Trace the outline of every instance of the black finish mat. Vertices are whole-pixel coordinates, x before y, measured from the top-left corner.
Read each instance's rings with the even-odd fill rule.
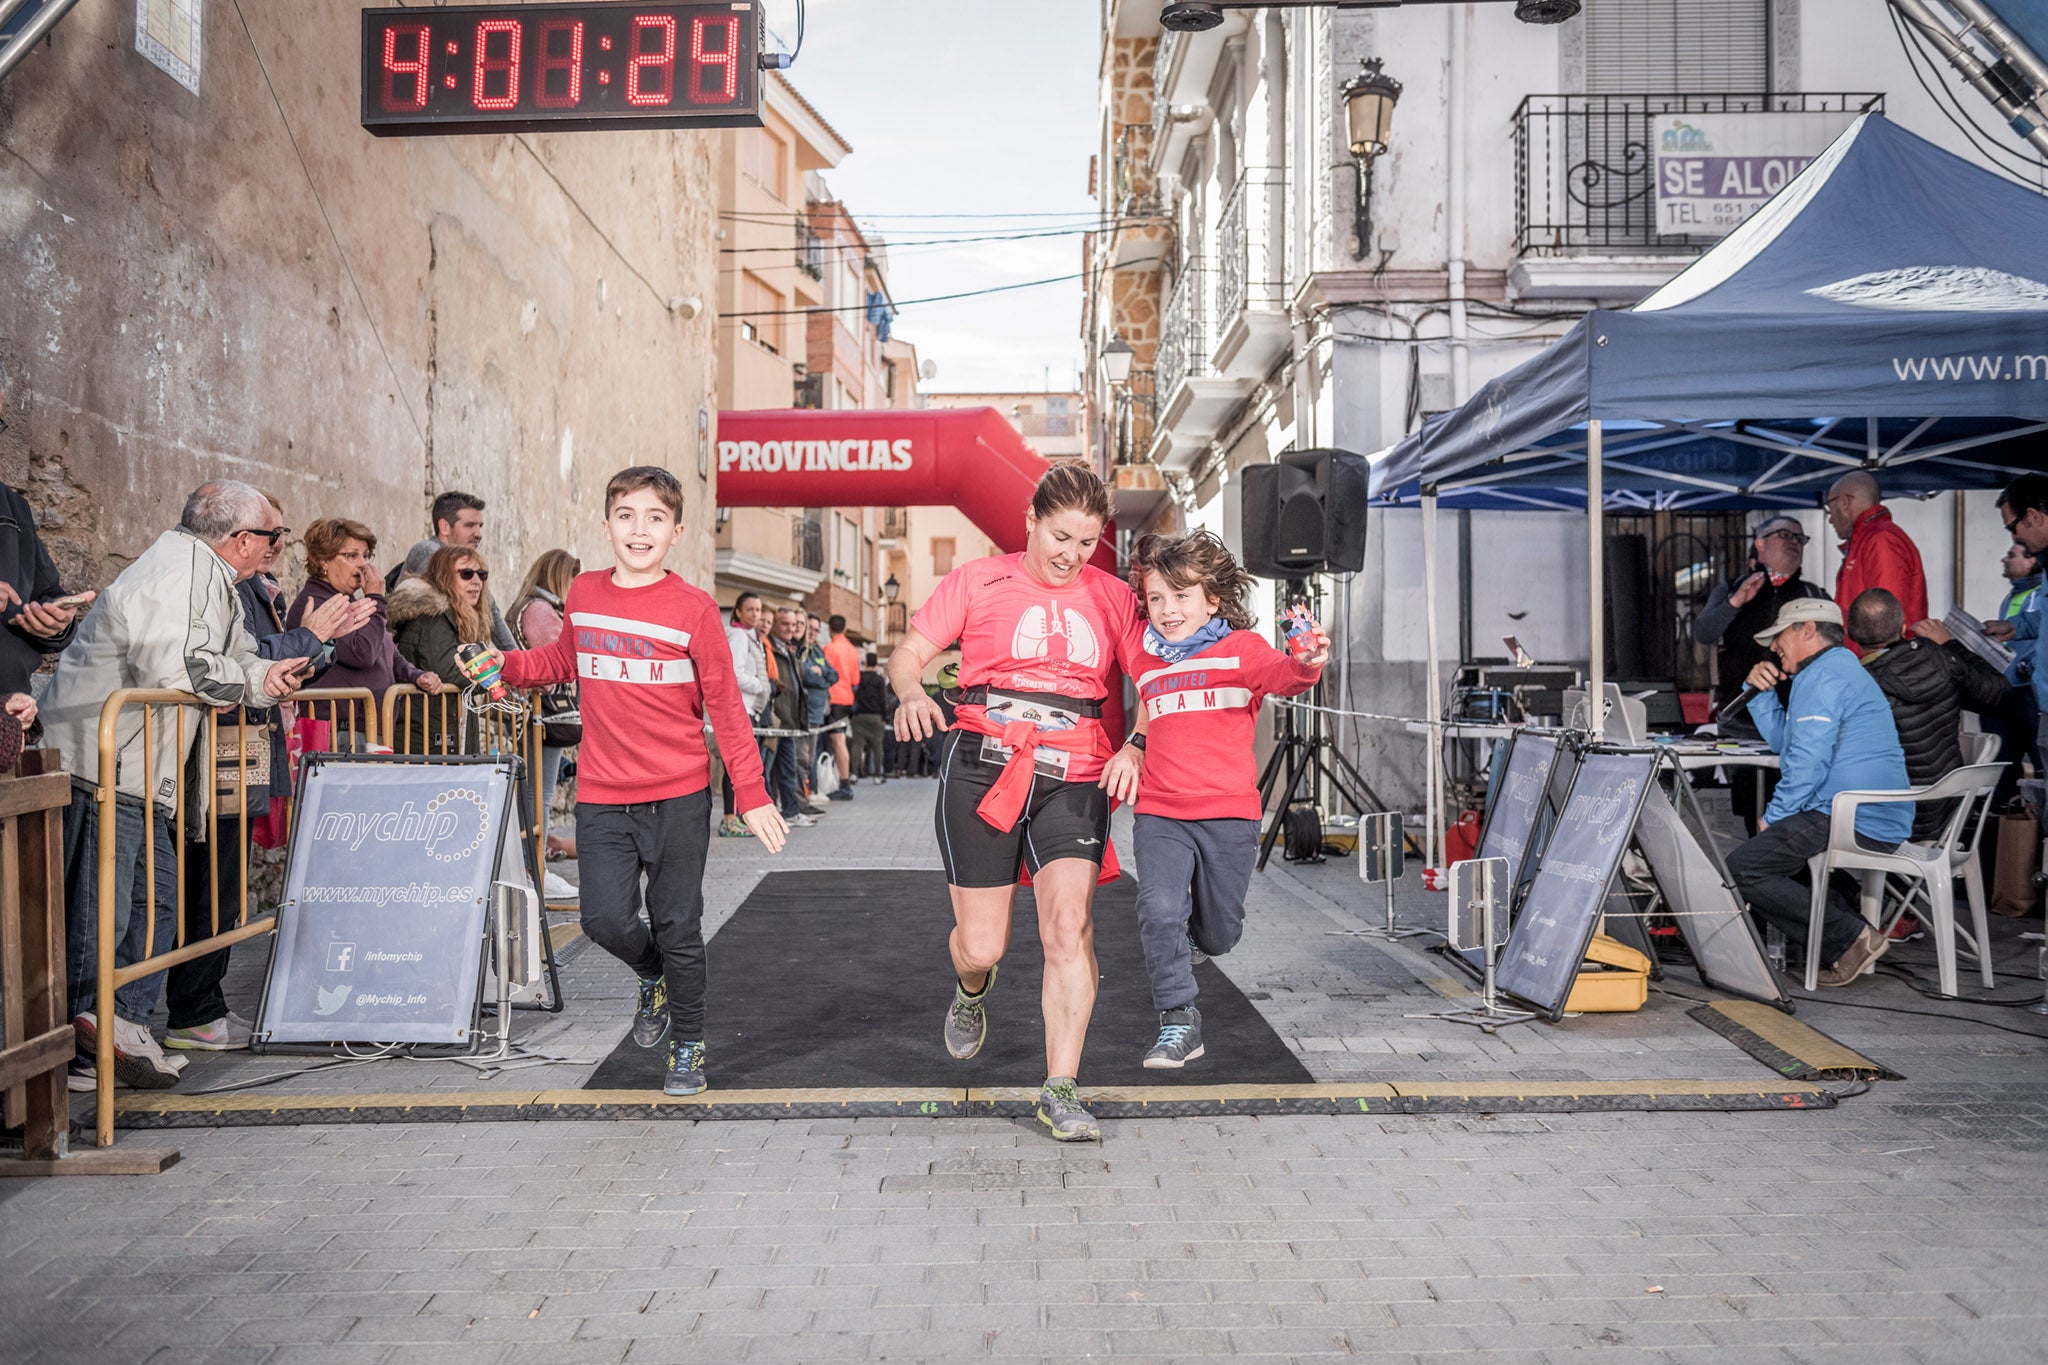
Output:
[[[713,1090],[768,1089],[1037,1086],[1044,1076],[1041,952],[1032,892],[1019,888],[1010,943],[990,1000],[988,1041],[977,1058],[959,1063],[946,1053],[940,1030],[954,984],[946,943],[953,923],[943,872],[847,870],[769,873],[708,945],[707,1060]],[[1140,1064],[1158,1029],[1137,934],[1134,881],[1129,876],[1097,890],[1094,935],[1102,980],[1081,1067],[1083,1085],[1307,1084],[1313,1079],[1263,1017],[1213,963],[1196,968],[1207,1055],[1179,1071],[1144,1069]],[[586,1089],[661,1089],[665,1048],[639,1050],[627,1037],[596,1070]]]

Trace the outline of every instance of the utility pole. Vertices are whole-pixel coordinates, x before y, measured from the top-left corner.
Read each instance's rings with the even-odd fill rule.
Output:
[[[1944,19],[1935,9],[1934,0],[1889,0],[1898,14],[1937,48],[1970,85],[1983,95],[2021,137],[2044,154],[2048,154],[2048,65],[1980,0],[1938,0],[1954,19]],[[1986,61],[1971,42],[1972,37],[1989,50],[1992,60]]]

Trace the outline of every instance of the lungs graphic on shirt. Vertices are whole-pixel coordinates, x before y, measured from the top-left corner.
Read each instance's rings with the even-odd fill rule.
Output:
[[[1053,659],[1061,656],[1077,667],[1092,668],[1101,661],[1101,648],[1096,633],[1086,618],[1071,607],[1061,611],[1055,603],[1029,607],[1020,618],[1013,638],[1012,653],[1018,659]],[[1060,640],[1059,655],[1055,654],[1053,641]]]

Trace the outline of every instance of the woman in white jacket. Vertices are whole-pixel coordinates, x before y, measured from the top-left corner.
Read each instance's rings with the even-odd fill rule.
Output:
[[[772,692],[766,649],[761,637],[760,626],[764,608],[760,598],[751,592],[742,592],[731,607],[727,635],[739,688],[747,712],[757,725],[764,722]],[[727,776],[722,782],[724,813],[719,832],[724,837],[748,837],[751,833],[734,812],[734,791]]]

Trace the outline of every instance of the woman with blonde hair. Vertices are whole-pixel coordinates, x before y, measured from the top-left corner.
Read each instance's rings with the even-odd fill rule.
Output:
[[[486,597],[489,569],[474,548],[450,546],[435,552],[422,574],[406,578],[390,595],[389,610],[399,654],[421,671],[433,674],[459,692],[466,680],[455,653],[463,644],[489,644],[491,623]],[[455,708],[445,703],[414,709],[408,748],[411,752],[456,752],[460,745],[445,730],[445,716]]]
[[[558,640],[564,626],[564,604],[571,582],[581,571],[580,560],[565,549],[546,550],[533,562],[506,618],[520,649],[543,649]],[[574,682],[547,689],[540,696],[539,713],[544,733],[539,768],[542,816],[544,826],[552,807],[564,753],[580,741],[580,721],[550,720],[550,714],[576,713],[579,704]],[[575,857],[574,840],[548,836],[545,845],[549,857]],[[548,894],[564,894],[565,883]]]

